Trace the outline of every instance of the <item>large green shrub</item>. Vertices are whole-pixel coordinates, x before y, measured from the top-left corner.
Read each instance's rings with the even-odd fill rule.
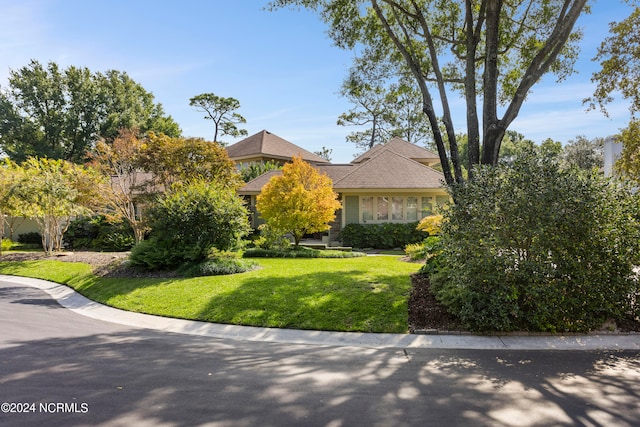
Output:
[[[134,247],[131,256],[131,264],[154,270],[172,269],[185,264],[198,264],[207,258],[212,249],[226,250],[234,248],[249,231],[248,213],[242,201],[232,188],[226,188],[214,182],[195,181],[187,184],[176,186],[151,206],[148,213],[151,230],[149,238]]]
[[[498,330],[585,331],[595,328],[608,318],[618,318],[638,308],[634,301],[638,294],[638,282],[632,270],[638,264],[640,251],[639,201],[627,188],[594,172],[560,168],[555,160],[531,153],[523,153],[509,166],[481,168],[475,171],[474,180],[450,190],[455,203],[446,213],[442,231],[442,252],[439,258],[439,272],[432,275],[432,288],[440,300],[471,329],[478,330]]]
[[[378,249],[403,248],[409,244],[421,242],[425,237],[425,233],[416,229],[418,222],[412,222],[410,223],[393,223],[371,224],[356,224],[358,223],[347,224],[342,230],[340,234],[340,239],[344,245],[360,248],[373,248]]]

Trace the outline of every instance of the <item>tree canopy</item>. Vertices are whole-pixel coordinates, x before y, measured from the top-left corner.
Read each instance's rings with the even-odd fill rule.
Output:
[[[294,157],[293,162],[284,165],[282,175],[272,177],[258,196],[256,208],[269,227],[275,231],[283,233],[292,233],[296,247],[304,235],[308,233],[322,232],[329,229],[328,223],[335,219],[335,212],[341,205],[332,187],[332,181],[326,174],[322,174],[299,157]]]
[[[208,120],[212,120],[214,124],[214,142],[219,142],[217,137],[227,135],[234,137],[241,136],[245,136],[249,133],[244,129],[240,129],[235,125],[246,123],[246,119],[238,113],[234,112],[240,107],[240,103],[237,99],[230,97],[221,97],[211,93],[204,93],[190,98],[190,106],[195,107],[197,111],[204,112],[205,114],[204,118]]]
[[[640,7],[636,7],[629,17],[620,22],[614,22],[610,24],[610,31],[611,35],[604,40],[598,50],[597,56],[593,59],[600,61],[601,69],[593,74],[592,81],[598,84],[592,98],[585,100],[593,105],[598,104],[602,111],[606,113],[606,105],[614,99],[613,95],[618,92],[625,98],[631,100],[630,111],[634,114],[640,111]]]
[[[53,61],[44,66],[33,59],[28,65],[17,70],[10,70],[8,87],[0,89],[0,151],[4,151],[13,161],[21,162],[32,156],[67,160],[78,163],[83,162],[87,153],[101,137],[110,140],[116,137],[120,128],[137,128],[142,132],[153,130],[174,136],[180,135],[180,128],[170,116],[166,116],[161,105],[155,102],[153,95],[123,72],[112,70],[102,73],[92,73],[89,69],[71,66],[63,70]]]
[[[398,74],[410,75],[422,96],[422,109],[428,119],[438,151],[447,183],[464,180],[449,99],[453,91],[463,95],[466,105],[466,120],[470,164],[497,164],[502,138],[522,107],[528,93],[544,74],[552,70],[561,79],[571,72],[577,55],[576,43],[581,33],[573,30],[577,19],[585,10],[586,0],[523,0],[516,2],[497,0],[365,0],[354,1],[333,0],[274,0],[271,7],[302,6],[316,11],[329,26],[329,34],[338,46],[349,49],[363,47],[360,52],[375,53],[375,59],[396,65]]]

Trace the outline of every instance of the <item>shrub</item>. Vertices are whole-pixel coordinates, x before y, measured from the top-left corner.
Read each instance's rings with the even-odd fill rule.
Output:
[[[10,239],[2,238],[0,240],[0,251],[6,251],[10,250],[13,246],[13,242]]]
[[[249,260],[225,257],[214,258],[193,266],[185,268],[181,275],[188,277],[195,277],[221,275],[225,275],[241,273],[254,269],[257,264]]]
[[[418,222],[410,223],[393,223],[371,224],[347,224],[342,230],[340,234],[341,241],[346,245],[358,248],[371,248],[380,249],[401,248],[405,247],[409,244],[421,242],[425,237],[425,233],[416,229]]]
[[[269,224],[262,224],[258,227],[259,235],[253,242],[253,243],[256,248],[267,249],[273,249],[280,250],[288,248],[290,245],[290,240],[286,236],[279,232],[272,230],[273,229],[267,225]]]
[[[236,194],[233,188],[224,187],[214,182],[195,181],[190,183],[173,187],[171,191],[161,197],[149,209],[149,224],[151,228],[149,239],[135,246],[132,250],[130,260],[133,265],[153,270],[164,270],[176,268],[184,264],[198,264],[206,260],[212,249],[227,250],[240,245],[241,239],[249,232],[248,213],[242,201]]]
[[[320,250],[302,247],[296,247],[298,248],[284,249],[267,249],[257,248],[247,249],[244,253],[244,258],[350,258],[366,256],[366,254],[360,252],[356,252],[335,250]]]
[[[600,176],[596,172],[561,168],[555,160],[525,151],[509,165],[476,169],[473,181],[452,188],[451,194],[456,203],[446,212],[442,230],[442,250],[440,268],[432,274],[432,285],[438,299],[473,330],[496,330],[587,331],[599,326],[608,318],[619,318],[638,308],[633,301],[638,295],[638,282],[633,270],[640,260],[640,216],[638,198],[620,184]]]
[[[25,233],[18,235],[17,241],[20,243],[30,245],[38,245],[38,246],[42,245],[42,235],[38,232],[27,232],[29,233]]]
[[[71,222],[64,238],[65,246],[70,249],[75,250],[85,249],[99,251],[125,251],[130,250],[133,246],[135,241],[133,231],[129,223],[124,221],[110,221],[103,215],[99,215],[92,217],[81,217],[76,219]]]

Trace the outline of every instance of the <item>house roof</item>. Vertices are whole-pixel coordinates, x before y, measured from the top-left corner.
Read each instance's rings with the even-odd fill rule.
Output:
[[[352,161],[352,163],[361,163],[372,158],[382,151],[385,150],[391,150],[407,158],[412,159],[421,163],[431,163],[431,164],[439,162],[439,156],[431,151],[406,141],[400,138],[396,137],[383,144],[378,144]]]
[[[388,149],[381,151],[367,161],[353,167],[351,171],[333,182],[334,189],[338,190],[355,189],[411,189],[442,188],[444,179],[443,174],[429,167]]]
[[[379,152],[367,161],[359,164],[334,165],[328,164],[313,166],[318,170],[328,175],[333,181],[333,187],[335,191],[356,190],[397,189],[412,190],[442,188],[444,179],[443,174],[425,165],[396,153],[390,147]],[[272,170],[249,182],[242,187],[240,192],[247,194],[260,192],[263,186],[267,184],[272,177],[282,174],[282,170]]]
[[[303,160],[313,164],[318,164],[329,163],[327,160],[292,143],[280,137],[265,130],[264,130],[246,138],[226,148],[228,154],[231,159],[236,161],[258,157],[265,157],[289,161],[295,156],[301,156]]]

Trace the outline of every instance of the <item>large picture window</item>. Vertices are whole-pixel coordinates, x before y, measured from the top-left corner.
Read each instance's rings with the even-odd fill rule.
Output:
[[[410,222],[417,221],[425,217],[433,214],[435,196],[365,196],[360,197],[361,215],[362,222]]]

